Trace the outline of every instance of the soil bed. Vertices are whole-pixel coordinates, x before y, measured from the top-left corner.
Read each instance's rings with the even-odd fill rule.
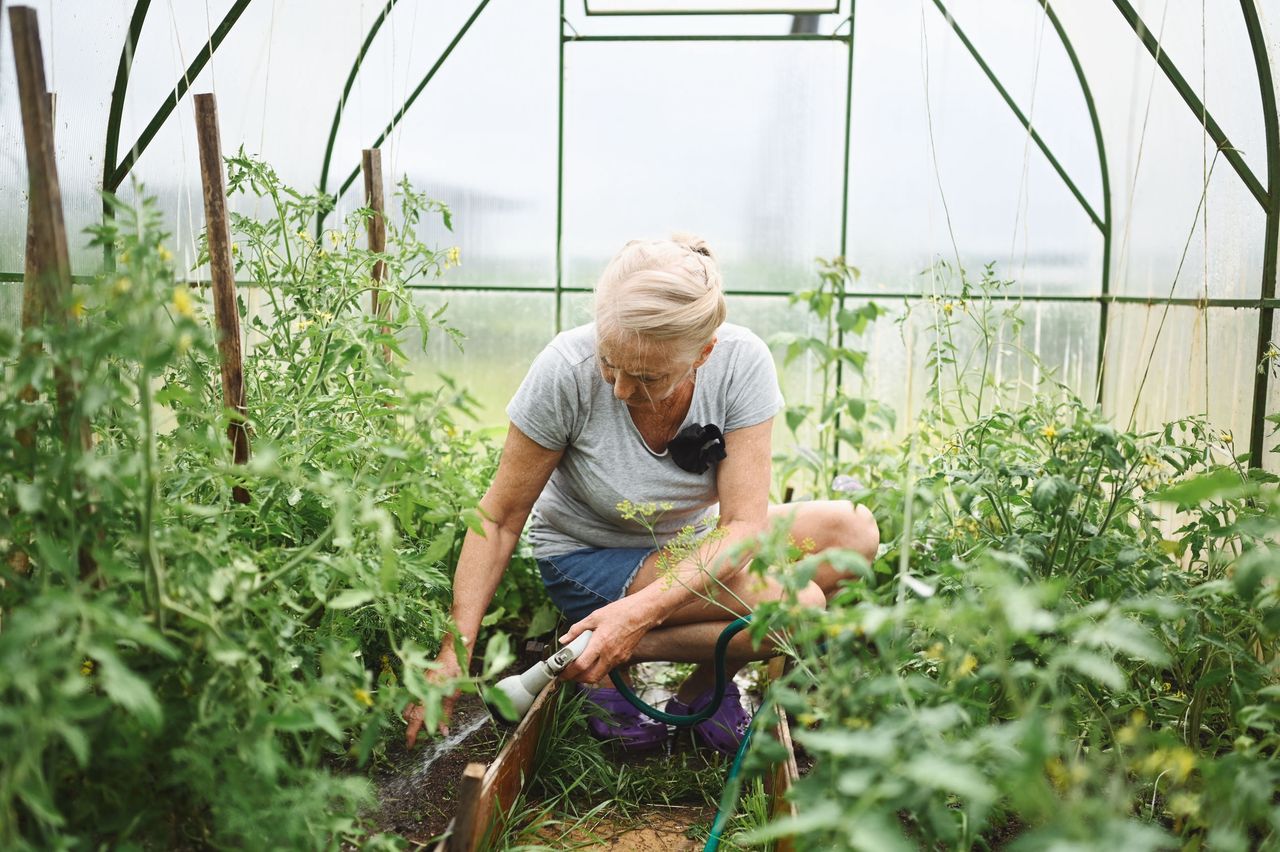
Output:
[[[478,695],[468,694],[459,697],[451,723],[449,736],[421,740],[413,751],[406,750],[402,739],[388,743],[387,766],[373,777],[380,807],[369,816],[377,830],[400,835],[412,843],[426,844],[443,833],[454,814],[457,787],[465,766],[471,761],[489,763],[499,750],[507,729],[498,730]]]
[[[444,832],[455,814],[457,788],[466,765],[472,762],[491,763],[515,725],[495,723],[479,695],[467,693],[458,698],[450,724],[448,737],[420,737],[414,750],[406,749],[402,737],[394,736],[388,740],[385,763],[372,776],[379,807],[367,814],[374,830],[398,835],[415,845],[429,845]],[[519,651],[517,661],[500,674],[499,678],[522,671],[541,657],[544,647],[530,642]],[[472,674],[478,676],[481,661],[474,660]]]

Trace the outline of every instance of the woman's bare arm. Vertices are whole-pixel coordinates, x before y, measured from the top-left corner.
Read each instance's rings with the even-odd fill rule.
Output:
[[[512,424],[509,429],[494,479],[479,505],[482,515],[483,537],[470,530],[465,536],[454,577],[452,615],[470,658],[483,616],[508,565],[531,509],[563,455],[563,450],[549,450],[539,445]],[[447,636],[441,654],[453,654],[453,636]]]
[[[563,455],[563,450],[550,450],[539,445],[512,424],[509,429],[494,479],[479,505],[482,517],[483,536],[469,530],[465,535],[454,577],[452,617],[467,654],[464,660],[456,659],[454,635],[446,635],[437,659],[438,667],[430,676],[434,678],[457,677],[467,670],[484,614],[508,565],[531,509]],[[406,743],[412,749],[422,722],[421,707],[411,703],[402,713],[408,724]],[[445,715],[447,719],[457,695],[445,700]]]

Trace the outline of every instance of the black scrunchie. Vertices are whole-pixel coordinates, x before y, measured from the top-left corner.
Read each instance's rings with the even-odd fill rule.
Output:
[[[724,437],[719,427],[713,424],[703,425],[695,423],[684,428],[667,444],[673,461],[681,468],[692,473],[701,474],[707,471],[711,464],[727,458]]]

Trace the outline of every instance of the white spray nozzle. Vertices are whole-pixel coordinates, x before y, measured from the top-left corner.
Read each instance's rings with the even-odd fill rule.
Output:
[[[562,648],[545,661],[538,662],[522,673],[506,677],[495,686],[510,700],[516,711],[516,720],[522,719],[541,690],[575,659],[583,653],[591,641],[592,631],[588,630],[579,635],[573,642]]]

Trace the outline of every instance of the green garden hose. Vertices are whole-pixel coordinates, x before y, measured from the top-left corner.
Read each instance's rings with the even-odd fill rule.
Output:
[[[737,619],[724,628],[717,641],[713,660],[715,680],[712,698],[709,704],[699,712],[687,715],[670,714],[648,705],[636,695],[624,681],[617,669],[610,673],[611,680],[620,693],[637,709],[658,721],[682,727],[693,725],[710,717],[717,711],[723,701],[727,680],[725,661],[729,641],[750,623],[752,617],[748,615]],[[738,778],[744,757],[749,747],[756,717],[768,706],[766,701],[753,717],[735,755],[727,776],[725,788],[704,852],[715,852],[719,847],[721,836],[736,805],[738,789]]]

